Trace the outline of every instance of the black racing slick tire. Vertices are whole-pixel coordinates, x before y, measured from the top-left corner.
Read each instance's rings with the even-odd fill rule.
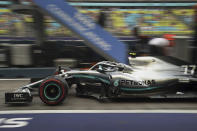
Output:
[[[68,85],[66,81],[60,77],[58,76],[52,76],[54,77],[50,77],[46,79],[40,84],[39,91],[39,95],[41,100],[48,105],[56,105],[60,104],[64,101],[68,94]]]

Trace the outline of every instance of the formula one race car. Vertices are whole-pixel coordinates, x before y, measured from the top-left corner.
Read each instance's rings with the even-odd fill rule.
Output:
[[[181,61],[176,59],[164,59],[156,57],[138,57],[134,58],[129,58],[130,65],[108,61],[104,61],[100,62],[93,66],[88,70],[74,70],[59,68],[58,69],[55,75],[46,78],[30,84],[20,88],[14,92],[5,94],[5,103],[27,103],[32,101],[32,96],[33,92],[38,92],[40,99],[45,103],[49,105],[55,105],[59,104],[67,97],[69,89],[72,87],[75,87],[77,96],[92,96],[97,98],[101,100],[104,99],[108,99],[124,97],[137,98],[197,98],[197,84],[196,65],[188,65]],[[176,64],[171,64],[174,62]]]

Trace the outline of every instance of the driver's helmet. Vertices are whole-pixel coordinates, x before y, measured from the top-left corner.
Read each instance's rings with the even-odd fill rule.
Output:
[[[104,70],[103,69],[102,65],[99,65],[98,69],[100,70]]]
[[[102,65],[99,65],[99,69],[105,71],[105,72],[114,71],[114,66],[104,65],[100,66]]]

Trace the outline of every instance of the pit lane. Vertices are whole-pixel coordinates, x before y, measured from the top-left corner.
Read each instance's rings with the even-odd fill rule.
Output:
[[[12,91],[18,88],[19,87],[29,83],[29,79],[17,79],[7,80],[3,79],[5,80],[0,80],[0,110],[52,110],[196,110],[197,108],[197,101],[195,100],[143,100],[137,100],[131,99],[117,100],[109,102],[99,102],[98,100],[90,98],[84,98],[76,97],[75,95],[75,91],[74,89],[70,90],[69,95],[63,103],[63,104],[56,106],[48,106],[41,101],[39,97],[35,97],[33,98],[33,102],[28,105],[19,106],[13,105],[6,105],[4,102],[4,93],[7,92]]]

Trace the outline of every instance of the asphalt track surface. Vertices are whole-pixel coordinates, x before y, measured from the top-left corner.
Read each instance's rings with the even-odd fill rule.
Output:
[[[0,80],[0,111],[15,110],[196,110],[197,108],[197,101],[195,100],[147,100],[143,99],[139,100],[132,99],[116,100],[108,102],[99,102],[98,100],[91,98],[84,98],[76,97],[75,94],[75,90],[73,89],[70,91],[68,96],[64,102],[60,105],[56,106],[48,106],[41,101],[38,96],[33,98],[33,102],[28,105],[19,105],[21,106],[13,105],[8,105],[4,103],[4,93],[6,92],[13,91],[19,87],[29,83],[29,80]]]

